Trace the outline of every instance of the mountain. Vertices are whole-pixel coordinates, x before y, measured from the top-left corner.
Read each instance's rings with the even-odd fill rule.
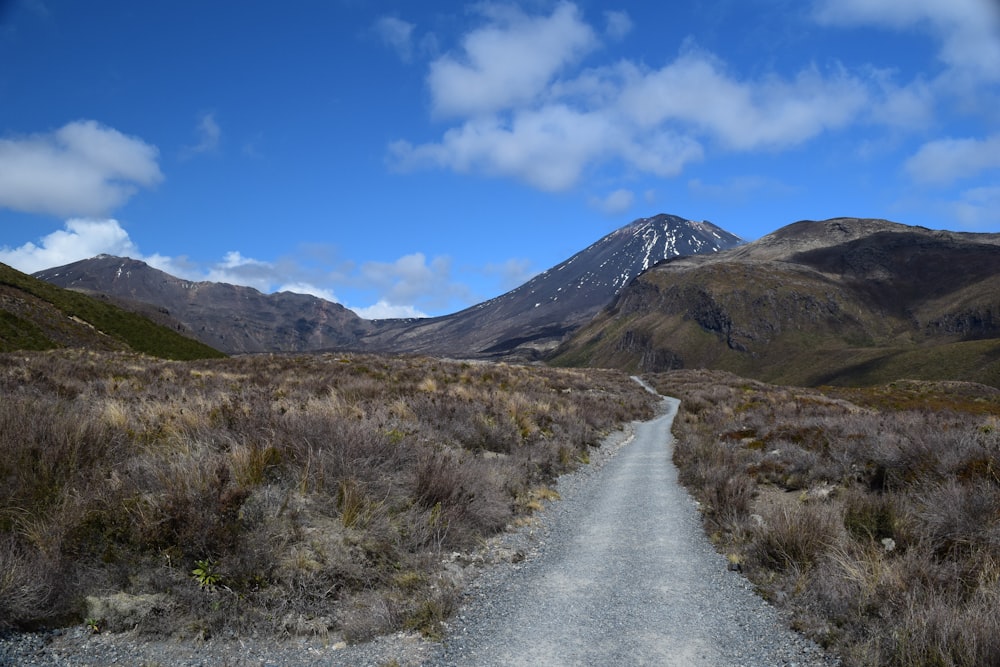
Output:
[[[517,356],[532,358],[551,350],[569,333],[586,323],[606,305],[638,274],[666,258],[701,253],[712,253],[739,245],[743,240],[708,222],[698,222],[660,213],[653,217],[639,219],[612,232],[568,259],[536,276],[524,284],[500,296],[451,315],[429,319],[376,322],[376,330],[362,341],[371,350],[485,357]]]
[[[648,372],[681,367],[715,368],[782,384],[863,384],[900,379],[968,379],[1000,387],[1000,235],[935,231],[882,220],[839,218],[823,221],[801,221],[782,228],[758,240],[724,252],[668,260],[639,276],[604,310],[557,350],[552,360],[555,364],[611,366]]]
[[[709,253],[736,246],[742,240],[708,222],[695,222],[664,214],[632,222],[510,292],[454,314],[433,318],[365,321],[341,306],[310,296],[287,293],[265,295],[254,289],[217,283],[184,281],[132,259],[102,256],[36,273],[36,277],[67,287],[97,292],[164,308],[203,341],[227,352],[350,350],[484,358],[518,357],[537,358],[595,315],[637,274],[664,259],[682,254]]]
[[[0,263],[0,352],[19,350],[41,350],[68,347],[98,350],[133,351],[169,359],[188,359],[222,357],[222,353],[192,338],[183,335],[177,330],[184,328],[157,312],[159,323],[138,313],[122,309],[104,299],[97,299],[78,292],[64,289],[24,274]]]
[[[194,282],[177,278],[137,260],[105,255],[35,273],[34,277],[66,288],[107,295],[139,308],[152,303],[183,323],[200,341],[228,353],[272,352],[276,351],[297,352],[319,349],[356,346],[359,336],[371,328],[370,324],[342,306],[313,296],[287,292],[264,294],[253,288],[213,282]]]

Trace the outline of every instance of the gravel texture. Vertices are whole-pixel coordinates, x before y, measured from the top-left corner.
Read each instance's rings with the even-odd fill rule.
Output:
[[[584,469],[558,480],[560,498],[530,523],[495,538],[475,554],[448,554],[444,564],[459,580],[469,581],[462,607],[449,624],[444,642],[434,643],[411,634],[398,634],[356,647],[333,641],[246,638],[193,643],[144,641],[126,635],[92,635],[82,628],[40,634],[0,633],[0,665],[83,666],[134,665],[153,667],[257,667],[397,664],[401,666],[540,665],[828,666],[838,663],[812,643],[789,630],[778,613],[754,593],[748,581],[728,569],[725,559],[714,551],[704,535],[695,503],[679,483],[672,461],[670,427],[679,402],[665,398],[663,415],[651,421],[638,423],[608,438]]]

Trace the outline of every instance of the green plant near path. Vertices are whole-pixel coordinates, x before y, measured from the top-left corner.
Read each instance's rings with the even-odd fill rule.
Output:
[[[216,570],[217,564],[207,559],[196,561],[195,566],[191,573],[193,578],[196,580],[201,588],[211,590],[220,584],[222,577]]]

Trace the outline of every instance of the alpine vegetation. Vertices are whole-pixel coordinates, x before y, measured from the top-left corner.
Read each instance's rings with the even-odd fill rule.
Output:
[[[132,354],[65,351],[0,354],[0,626],[27,628],[80,623],[95,631],[133,629],[146,636],[203,637],[257,632],[273,636],[310,635],[356,641],[407,627],[434,636],[456,602],[461,575],[443,564],[453,553],[475,550],[485,537],[530,514],[555,476],[587,459],[588,449],[621,423],[652,414],[652,397],[622,373],[372,356],[255,356],[176,363]]]
[[[718,372],[680,371],[655,377],[657,389],[682,398],[674,457],[682,479],[698,500],[710,538],[768,599],[789,612],[794,627],[840,655],[846,665],[1000,665],[1000,623],[996,614],[1000,593],[1000,390],[972,383],[899,381],[879,388],[810,390],[769,385]]]

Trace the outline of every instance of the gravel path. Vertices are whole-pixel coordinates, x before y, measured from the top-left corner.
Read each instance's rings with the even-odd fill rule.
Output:
[[[814,645],[787,629],[774,609],[761,600],[742,576],[727,571],[725,559],[714,551],[704,535],[695,504],[679,483],[671,458],[671,424],[679,402],[665,398],[663,415],[651,421],[635,424],[608,439],[582,471],[560,478],[557,489],[562,497],[525,528],[498,536],[479,555],[454,555],[447,566],[467,575],[476,574],[442,644],[425,641],[407,633],[351,647],[314,641],[219,640],[201,643],[145,642],[123,635],[90,635],[80,628],[41,635],[0,635],[0,665],[82,667],[111,665],[269,667],[397,664],[401,666],[539,665],[829,666],[837,663]]]
[[[666,414],[635,426],[634,440],[581,488],[565,489],[563,500],[550,509],[551,529],[539,554],[513,576],[500,576],[483,584],[472,603],[462,611],[439,656],[426,665],[709,665],[715,667],[743,665],[832,665],[818,647],[787,629],[773,609],[760,599],[740,575],[728,571],[725,559],[714,551],[706,539],[693,500],[679,484],[671,458],[671,426],[679,401],[665,398]]]

